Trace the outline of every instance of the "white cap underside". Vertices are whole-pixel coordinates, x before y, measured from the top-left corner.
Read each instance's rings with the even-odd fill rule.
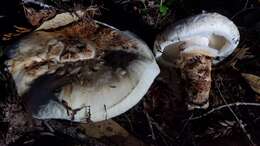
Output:
[[[125,112],[138,103],[146,93],[157,75],[158,75],[160,71],[158,66],[152,54],[147,46],[141,41],[135,39],[136,42],[138,42],[138,59],[130,63],[126,70],[126,76],[117,78],[121,75],[112,76],[116,72],[106,72],[98,78],[96,82],[90,86],[84,86],[77,84],[78,85],[72,84],[73,87],[70,96],[66,96],[62,90],[58,98],[65,100],[69,105],[73,109],[84,107],[90,107],[90,111],[91,115],[90,117],[91,121],[95,122],[105,120],[116,116]],[[57,111],[57,114],[61,115],[63,108],[58,109],[56,105],[55,110],[51,112],[47,110],[54,110],[47,106],[42,108],[39,112],[40,116],[38,114],[33,116],[42,119],[58,118],[55,111]],[[88,114],[86,109],[82,108],[82,110],[78,111],[75,117],[74,121],[79,122],[86,122],[86,115]],[[65,119],[70,120],[71,117],[67,116]],[[130,33],[126,33],[129,37]],[[63,114],[62,118],[64,118]]]
[[[125,112],[132,107],[137,103],[138,103],[148,90],[154,79],[159,73],[159,68],[156,67],[156,62],[150,62],[134,61],[128,68],[126,77],[116,80],[118,81],[110,82],[103,81],[103,85],[100,85],[102,82],[96,84],[91,87],[78,86],[74,86],[71,93],[70,97],[64,97],[64,95],[60,95],[69,103],[72,108],[78,108],[84,106],[89,106],[91,115],[90,118],[93,121],[100,121],[114,117],[120,114]],[[75,116],[75,121],[79,121],[84,122],[85,115],[87,114],[85,110],[80,110]],[[110,78],[112,74],[108,73],[104,74],[103,78],[98,80],[106,80],[106,78]],[[114,80],[113,78],[108,80]]]

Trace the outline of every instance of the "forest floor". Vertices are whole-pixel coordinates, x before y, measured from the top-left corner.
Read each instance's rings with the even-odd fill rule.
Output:
[[[174,0],[90,0],[90,1],[78,0],[40,0],[62,11],[73,11],[82,8],[86,8],[90,17],[111,25],[122,30],[128,30],[136,34],[147,43],[150,48],[152,48],[156,35],[168,25],[181,19],[203,12],[217,12],[230,18],[238,26],[241,36],[241,40],[239,45],[235,52],[221,63],[213,67],[212,78],[212,87],[210,93],[210,107],[206,110],[201,110],[187,111],[185,105],[185,99],[181,98],[182,90],[172,83],[178,78],[178,70],[161,67],[161,73],[155,81],[146,96],[137,105],[127,112],[107,122],[102,123],[98,126],[94,125],[70,123],[62,121],[51,120],[49,121],[36,121],[40,125],[44,125],[40,132],[33,131],[38,134],[24,134],[26,135],[12,143],[12,145],[21,145],[25,146],[40,145],[64,145],[69,146],[84,145],[128,145],[175,146],[239,146],[260,145],[260,42],[260,2],[256,0]],[[0,27],[0,35],[9,31],[13,31],[10,25],[21,24],[23,20],[15,16],[22,16],[18,13],[16,4],[0,2]],[[6,99],[16,96],[15,88],[11,77],[3,64],[4,56],[1,55],[0,88],[0,102],[6,102]],[[8,123],[3,120],[8,111],[4,110],[0,112],[0,131],[7,131],[8,127]],[[74,132],[83,131],[87,138],[92,139],[86,144],[86,141],[75,137],[81,137]],[[13,41],[11,38],[10,41],[1,42],[0,49],[3,49],[6,44]],[[2,16],[8,16],[8,23],[3,20]],[[96,131],[101,131],[101,136],[96,136]],[[257,75],[254,79],[249,75]],[[111,135],[111,131],[117,133]],[[176,71],[176,75],[171,73]],[[0,109],[4,106],[0,104]],[[0,135],[0,139],[5,137]],[[123,133],[127,133],[125,137]],[[111,126],[104,126],[106,124]],[[119,133],[123,135],[116,135]]]

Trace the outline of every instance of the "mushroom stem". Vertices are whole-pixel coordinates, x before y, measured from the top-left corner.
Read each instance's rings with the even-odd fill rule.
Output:
[[[204,109],[208,108],[209,104],[209,94],[211,86],[211,74],[212,58],[208,56],[204,55],[196,54],[186,54],[186,53],[182,55],[181,68],[180,66],[181,73],[181,77],[185,84],[185,93],[187,97],[188,101],[188,110],[192,110],[196,108],[200,108]]]
[[[166,28],[162,33],[160,33],[156,39],[154,46],[154,50],[157,59],[161,61],[163,64],[176,67],[181,69],[181,74],[182,78],[185,82],[186,86],[185,88],[188,99],[188,109],[190,110],[198,108],[206,109],[209,105],[208,99],[211,86],[211,65],[218,63],[230,55],[235,49],[239,43],[240,37],[238,29],[234,23],[226,17],[217,13],[202,13],[204,14],[199,14],[175,23]]]

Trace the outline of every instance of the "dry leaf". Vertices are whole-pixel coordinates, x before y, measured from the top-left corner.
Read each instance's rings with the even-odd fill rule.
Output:
[[[55,8],[51,7],[44,7],[39,4],[37,5],[38,7],[33,6],[36,4],[33,5],[28,3],[29,4],[23,5],[25,16],[29,22],[32,26],[39,26],[41,24],[45,21],[55,16],[56,15],[56,11]]]
[[[95,123],[83,124],[81,126],[84,130],[87,135],[98,139],[106,138],[110,141],[116,145],[125,146],[145,146],[145,144],[141,141],[136,138],[130,134],[129,134],[127,130],[126,130],[122,127],[116,122],[112,120],[105,120],[107,121],[99,122]]]
[[[256,93],[260,94],[260,77],[255,75],[244,73],[242,73],[242,75],[246,80],[250,86]]]
[[[108,120],[106,121],[94,123],[84,124],[81,125],[84,127],[86,134],[92,137],[99,138],[104,137],[102,136],[108,137],[116,135],[120,135],[124,137],[127,137],[129,135],[127,131],[119,125],[119,124],[112,120]]]

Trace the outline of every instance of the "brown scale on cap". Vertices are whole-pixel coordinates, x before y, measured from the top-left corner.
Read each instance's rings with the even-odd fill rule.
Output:
[[[98,24],[93,21],[87,20],[82,20],[79,22],[70,24],[70,26],[68,27],[62,27],[54,29],[48,30],[48,33],[50,33],[50,35],[54,35],[63,39],[61,39],[65,46],[72,45],[70,44],[78,45],[82,44],[86,46],[84,48],[82,51],[86,53],[91,53],[91,49],[89,48],[87,43],[91,42],[92,46],[95,43],[96,53],[98,56],[103,53],[104,50],[108,50],[113,49],[117,47],[128,48],[136,48],[136,44],[123,35],[118,31],[103,26]],[[71,53],[63,53],[64,57],[67,57],[75,55],[75,53],[68,51]],[[72,44],[71,42],[76,41]],[[80,43],[74,43],[78,42]]]
[[[130,47],[134,48],[135,44],[125,37],[118,32],[110,28],[106,28],[91,21],[80,21],[82,22],[70,24],[70,26],[62,27],[57,28],[46,31],[37,31],[34,37],[38,37],[40,42],[42,42],[43,49],[47,47],[46,51],[39,51],[39,53],[35,54],[36,51],[32,50],[34,52],[30,53],[32,57],[37,55],[42,57],[41,61],[37,60],[30,63],[26,65],[27,71],[31,70],[33,68],[35,69],[40,68],[41,65],[46,65],[48,62],[48,68],[56,64],[73,62],[86,60],[93,59],[98,59],[98,56],[101,56],[100,58],[104,58],[102,56],[106,56],[107,52],[110,52],[113,47],[130,48]],[[40,40],[44,36],[49,36],[50,40],[46,39],[47,40]],[[18,58],[12,65],[14,65],[16,61],[21,62]],[[34,67],[39,66],[36,68]]]
[[[131,41],[131,40],[120,33],[119,31],[113,30],[110,28],[106,28],[100,27],[95,34],[95,37],[91,40],[95,42],[97,46],[95,47],[103,49],[101,48],[111,49],[111,48],[120,46],[125,49],[130,48],[136,48],[136,44]]]

